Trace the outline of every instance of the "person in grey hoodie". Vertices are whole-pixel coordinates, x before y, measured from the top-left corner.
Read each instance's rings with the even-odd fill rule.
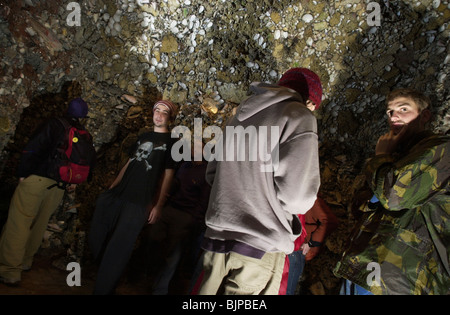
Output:
[[[250,90],[254,94],[241,103],[236,114],[228,123],[222,135],[222,139],[216,145],[216,152],[213,158],[208,164],[206,178],[212,187],[210,200],[205,220],[207,227],[203,244],[204,253],[202,278],[198,294],[278,294],[286,254],[292,253],[294,246],[294,242],[302,230],[297,214],[303,214],[312,207],[316,199],[320,184],[317,126],[317,120],[307,106],[318,107],[322,97],[322,88],[319,77],[313,72],[304,68],[292,68],[285,73],[277,84],[251,83]]]

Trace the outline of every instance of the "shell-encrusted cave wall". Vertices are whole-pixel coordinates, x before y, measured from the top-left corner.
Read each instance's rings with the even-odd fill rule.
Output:
[[[449,69],[450,1],[414,1],[405,0],[387,1],[347,0],[338,1],[280,0],[201,1],[197,0],[82,0],[78,1],[0,0],[0,171],[1,185],[0,222],[4,221],[10,196],[17,182],[14,174],[22,148],[37,126],[50,117],[61,113],[71,98],[81,96],[90,104],[87,126],[93,135],[99,159],[92,182],[80,185],[75,196],[67,196],[61,210],[53,218],[44,245],[65,250],[72,260],[83,258],[84,240],[96,198],[114,178],[123,160],[123,153],[139,132],[151,126],[151,105],[160,98],[169,98],[182,108],[174,124],[193,127],[193,118],[201,118],[203,126],[215,125],[221,127],[247,93],[251,81],[276,82],[285,71],[292,67],[308,67],[320,75],[324,90],[324,99],[321,108],[315,112],[319,125],[322,187],[321,193],[340,220],[340,226],[328,239],[321,254],[307,265],[299,293],[334,294],[339,282],[330,272],[341,253],[343,244],[352,227],[351,202],[353,193],[362,186],[364,179],[360,174],[365,159],[372,154],[376,140],[386,129],[384,102],[387,92],[398,87],[412,87],[427,93],[432,100],[435,117],[432,127],[437,132],[447,132],[450,124]],[[136,103],[123,101],[123,94],[135,97]]]

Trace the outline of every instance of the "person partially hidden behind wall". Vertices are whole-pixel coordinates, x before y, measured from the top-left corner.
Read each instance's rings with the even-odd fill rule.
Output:
[[[362,214],[361,218],[349,238],[347,246],[334,271],[335,275],[345,279],[341,294],[437,294],[448,295],[450,291],[450,268],[449,264],[450,230],[450,192],[449,188],[450,162],[450,136],[435,134],[427,128],[431,119],[430,101],[424,94],[411,89],[399,89],[388,94],[386,112],[390,130],[379,138],[375,148],[375,156],[368,160],[365,169],[367,183],[370,188],[370,193],[358,208]]]
[[[317,256],[323,247],[326,237],[338,227],[338,220],[328,205],[322,197],[318,196],[312,208],[303,215],[298,215],[302,224],[303,230],[307,233],[302,233],[299,238],[295,241],[294,253],[287,255],[285,263],[285,267],[279,293],[281,295],[294,295],[296,291],[299,281],[303,273],[306,262],[311,260]]]

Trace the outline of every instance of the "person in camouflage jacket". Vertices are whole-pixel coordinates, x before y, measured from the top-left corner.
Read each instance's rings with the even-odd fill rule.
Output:
[[[365,169],[367,181],[374,195],[371,201],[364,202],[359,208],[363,214],[351,235],[346,249],[334,270],[335,275],[348,280],[374,294],[450,294],[450,286],[449,248],[450,242],[450,197],[449,185],[450,163],[450,135],[437,135],[426,129],[427,124],[430,120],[429,100],[421,93],[408,89],[393,91],[387,98],[387,113],[389,118],[390,132],[380,137],[375,150],[375,157],[368,160]]]

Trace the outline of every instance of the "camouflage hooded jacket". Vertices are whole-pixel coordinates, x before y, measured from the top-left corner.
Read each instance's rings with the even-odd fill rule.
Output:
[[[360,207],[364,214],[349,239],[349,244],[334,271],[335,275],[349,280],[376,294],[450,294],[450,284],[449,250],[450,244],[450,193],[449,186],[450,164],[450,137],[427,132],[416,138],[420,140],[405,154],[397,158],[393,155],[380,155],[369,160],[366,166],[366,173],[369,185],[379,201],[378,206],[367,202]]]

